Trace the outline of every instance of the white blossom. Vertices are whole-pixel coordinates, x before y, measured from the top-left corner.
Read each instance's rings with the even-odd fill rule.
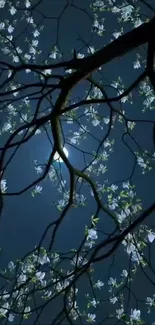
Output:
[[[35,131],[35,135],[37,135],[41,133],[41,131],[42,130],[38,129]]]
[[[26,19],[28,23],[33,24],[34,23],[33,18],[34,17],[29,17]]]
[[[111,86],[117,89],[119,85],[120,84],[116,81],[113,81],[111,84]]]
[[[117,214],[118,220],[121,224],[127,217],[126,213],[122,210],[121,213]]]
[[[143,158],[142,157],[138,157],[137,160],[138,165],[144,169],[144,171],[147,167],[147,164],[145,163]]]
[[[84,54],[78,53],[77,56],[78,59],[84,58]]]
[[[57,56],[55,51],[54,51],[48,56],[51,58],[56,59]]]
[[[128,21],[129,18],[131,18],[131,15],[134,9],[135,8],[131,5],[126,5],[128,6],[123,6],[121,9],[121,15],[124,21]]]
[[[7,123],[4,123],[2,130],[2,132],[6,132],[10,130],[11,130],[12,126],[11,126],[10,122],[5,122]]]
[[[34,266],[30,261],[29,263],[28,261],[24,263],[21,268],[22,268],[22,271],[23,273],[32,272],[34,268]]]
[[[90,301],[90,302],[93,307],[96,308],[99,303],[99,301],[94,298]]]
[[[108,284],[114,287],[116,286],[117,282],[116,283],[116,278],[114,278],[110,277],[108,281]]]
[[[2,194],[3,193],[5,193],[7,189],[7,185],[6,187],[7,181],[4,179],[2,179],[0,183],[1,187]]]
[[[2,22],[0,24],[0,30],[1,30],[5,28],[5,24],[6,23]]]
[[[122,308],[118,309],[116,311],[117,316],[115,316],[119,319],[121,319],[124,313],[124,309]]]
[[[111,146],[111,144],[109,140],[108,139],[104,141],[104,147],[106,148],[110,146]]]
[[[24,114],[23,112],[21,115],[20,122],[22,123],[23,122],[27,122],[28,121],[28,117],[27,113]]]
[[[13,62],[18,63],[19,61],[19,57],[18,56],[14,56],[13,54]]]
[[[5,316],[9,309],[9,303],[7,302],[5,303],[3,303],[5,304],[1,306],[0,311],[0,315]]]
[[[11,76],[13,72],[11,71],[13,70],[8,70],[8,78]],[[10,103],[8,106],[8,108],[10,104],[11,105],[12,106]]]
[[[25,59],[30,60],[31,59],[31,55],[26,53],[24,55]]]
[[[4,8],[5,4],[6,4],[6,0],[0,0],[0,8]]]
[[[29,313],[31,310],[30,306],[26,306],[28,307],[25,307],[24,312],[25,313]]]
[[[10,298],[10,294],[6,291],[4,291],[2,296],[4,300],[9,299]]]
[[[110,122],[110,118],[108,116],[107,118],[103,118],[104,123],[107,124]]]
[[[27,277],[23,272],[18,278],[17,280],[19,284],[25,283],[27,279]]]
[[[113,184],[111,185],[111,189],[114,193],[118,188],[119,187]]]
[[[116,207],[118,207],[117,199],[113,198],[112,202],[109,204],[109,208],[112,210],[115,210]]]
[[[13,261],[11,261],[8,263],[8,267],[11,273],[15,268],[15,265]]]
[[[17,12],[15,11],[17,11],[15,7],[11,6],[9,10],[10,14],[13,15]]]
[[[50,69],[47,69],[43,70],[43,73],[46,75],[48,75],[52,73],[52,70]]]
[[[9,322],[13,322],[15,317],[15,315],[11,314],[9,314],[8,320]]]
[[[125,182],[123,182],[122,187],[125,189],[129,189],[130,185],[129,181]]]
[[[7,37],[11,42],[13,39],[13,35],[8,35]]]
[[[114,6],[113,5],[112,11],[113,13],[117,13],[121,11],[120,10],[118,7]]]
[[[139,60],[137,59],[133,64],[134,69],[142,68],[141,67],[141,65]]]
[[[42,266],[43,265],[50,262],[50,260],[47,255],[41,255],[43,256],[39,256],[38,260],[38,264],[39,262]]]
[[[16,48],[17,53],[21,54],[23,52],[21,48],[19,47]]]
[[[46,290],[44,293],[44,297],[47,298],[51,298],[52,296],[52,291],[50,291]]]
[[[87,241],[88,240],[90,239],[91,240],[96,240],[98,238],[97,231],[95,229],[91,228],[92,229],[88,229]]]
[[[40,281],[44,279],[45,275],[45,272],[38,271],[37,273],[36,271],[36,276],[39,281],[40,279]]]
[[[121,276],[125,278],[128,277],[128,273],[127,270],[123,269]]]
[[[13,85],[11,86],[11,90],[16,90],[17,88],[17,86]],[[18,95],[18,91],[14,92],[13,91],[13,96],[16,97]]]
[[[15,290],[12,294],[13,299],[14,298],[18,298],[17,297],[19,294],[19,290]]]
[[[110,300],[110,302],[114,305],[118,299],[116,298],[118,297],[111,297]]]
[[[95,18],[93,26],[96,30],[97,34],[100,36],[102,36],[105,29],[104,26],[103,21],[104,23],[104,21],[103,17],[100,23],[97,18],[96,20]]]
[[[134,27],[136,28],[140,26],[140,25],[144,23],[143,22],[140,18],[136,18],[138,19],[134,20]]]
[[[103,160],[107,160],[108,156],[109,156],[106,151],[103,151],[102,155],[101,153],[101,156]]]
[[[38,37],[40,34],[41,33],[37,30],[36,29],[33,33],[34,38],[35,37]]]
[[[32,40],[32,45],[33,47],[37,47],[39,42],[39,41],[35,39],[36,40]]]
[[[28,0],[26,0],[25,3],[26,8],[29,8],[31,5],[30,1]]]
[[[95,52],[95,48],[93,46],[89,46],[89,49],[88,47],[87,52],[93,54]]]
[[[132,243],[128,243],[127,246],[127,252],[129,255],[135,251],[135,245]]]
[[[104,283],[100,280],[99,280],[95,283],[95,287],[99,289],[101,289],[104,285]]]
[[[150,106],[155,99],[154,95],[152,96],[150,96],[145,99],[143,103],[147,108]]]
[[[151,244],[154,240],[155,238],[155,233],[152,233],[154,232],[149,231],[148,236],[148,240]]]
[[[36,193],[41,193],[42,189],[42,186],[36,185],[35,190]]]
[[[103,174],[107,171],[107,167],[102,164],[99,164],[97,172],[97,175],[99,175],[99,173]]]
[[[131,258],[132,261],[137,262],[138,265],[142,259],[142,256],[140,256],[144,254],[141,253],[141,254],[136,250],[135,249],[132,253]]]
[[[122,31],[117,32],[119,31],[115,31],[113,34],[114,38],[116,39],[120,36],[122,35]]]
[[[96,118],[92,120],[93,127],[94,125],[95,127],[100,124],[100,121]]]
[[[79,256],[75,255],[72,260],[71,263],[71,264],[75,266],[76,264],[78,266],[83,265],[87,263],[87,260],[85,259],[81,256]]]
[[[14,27],[10,25],[9,24],[8,31],[10,33],[12,33],[14,31]]]
[[[87,318],[88,316],[87,321],[90,323],[95,322],[96,316],[95,314],[88,313]]]
[[[36,53],[36,49],[32,46],[30,46],[29,51],[31,54],[35,55]]]
[[[118,301],[118,299],[115,295],[114,297],[111,297],[110,300],[111,303],[114,304]]]
[[[36,166],[34,167],[38,175],[39,174],[43,172],[43,168],[40,166]]]
[[[130,321],[139,321],[140,319],[140,314],[141,314],[140,310],[132,309],[131,308]]]
[[[154,304],[154,298],[148,297],[146,299],[146,304],[150,306],[151,308]]]
[[[91,249],[93,246],[93,241],[89,241],[91,240],[87,241],[86,241],[84,245],[86,247]]]
[[[127,125],[130,130],[133,130],[134,126],[135,128],[136,123],[131,121],[129,121],[128,120]]]

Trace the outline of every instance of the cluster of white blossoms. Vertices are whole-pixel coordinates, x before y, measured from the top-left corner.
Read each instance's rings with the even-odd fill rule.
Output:
[[[96,314],[88,311],[91,308],[96,309],[100,301],[93,298],[86,293],[86,297],[88,300],[87,308],[88,312],[80,312],[77,300],[78,290],[74,285],[70,287],[70,284],[74,278],[74,268],[78,267],[81,268],[87,263],[87,260],[81,256],[79,256],[75,253],[70,261],[71,269],[67,271],[63,269],[57,268],[61,259],[60,255],[56,253],[55,254],[47,252],[44,248],[41,247],[38,252],[38,249],[32,253],[29,254],[24,260],[15,262],[10,261],[7,268],[3,271],[8,278],[12,279],[16,278],[17,280],[12,293],[11,282],[10,283],[10,291],[8,286],[7,290],[1,289],[0,291],[1,300],[0,317],[5,320],[6,316],[9,322],[17,321],[18,314],[23,313],[24,319],[28,319],[32,314],[31,299],[33,300],[33,290],[42,290],[41,299],[46,301],[61,293],[67,288],[69,288],[69,292],[67,302],[67,307],[70,316],[73,320],[77,319],[79,315],[84,316],[87,323],[93,322],[96,318]],[[94,290],[101,290],[104,284],[100,279],[96,281],[92,279],[94,285]],[[16,299],[18,303],[14,312],[10,311]],[[97,238],[90,228],[89,235],[91,239]],[[26,299],[29,295],[29,300]],[[32,292],[32,298],[31,295],[31,290]]]
[[[89,105],[89,107],[86,107],[84,111],[85,115],[87,116],[89,121],[90,121],[95,128],[97,126],[100,127],[102,130],[104,126],[104,124],[109,124],[110,120],[109,116],[105,117],[100,116],[97,109],[97,104],[95,108],[95,105]],[[91,99],[91,98],[89,95],[87,99]],[[101,95],[100,95],[99,96],[103,96]],[[95,95],[97,96],[97,94]],[[92,97],[93,99],[93,96]],[[98,97],[99,98],[101,97]]]
[[[129,233],[125,238],[125,240],[123,240],[122,244],[123,244],[128,255],[131,256],[131,260],[135,262],[137,262],[138,265],[143,259],[143,254],[144,253],[140,252],[139,247],[140,249],[140,243],[137,243],[134,236],[133,235]]]
[[[96,0],[92,2],[91,7],[95,13],[96,12],[98,11],[100,12],[104,11],[103,12],[107,10],[110,11],[118,16],[118,21],[119,23],[124,22],[132,22],[135,28],[141,25],[143,22],[140,17],[140,14],[138,10],[136,12],[135,8],[130,2],[126,1],[122,1],[121,5],[118,5],[116,0],[112,0],[104,1],[100,0]]]
[[[58,202],[56,204],[57,209],[61,211],[64,207],[68,204],[70,196],[70,192],[69,191],[64,189],[63,193],[62,194],[62,198],[58,200]],[[73,205],[74,207],[79,206],[85,206],[86,202],[86,197],[81,193],[74,193],[73,198]]]
[[[140,85],[139,86],[139,94],[145,98],[143,101],[143,112],[144,112],[148,109],[150,110],[154,108],[154,102],[155,98],[154,91],[149,82],[149,80],[147,77],[145,80],[141,81]]]
[[[152,171],[152,162],[154,161],[154,157],[153,155],[151,156],[152,155],[149,156],[147,151],[144,151],[146,152],[142,152],[141,155],[139,152],[135,152],[136,157],[137,161],[137,163],[140,167],[142,169],[142,173],[143,175],[147,173],[146,172],[150,171],[151,169]]]
[[[119,76],[116,81],[115,79],[111,84],[111,86],[117,90],[117,94],[118,96],[123,94],[125,90],[125,84],[124,86],[123,81],[121,77]],[[127,95],[122,97],[121,100],[121,101],[123,104],[127,102],[131,104],[132,104],[132,94],[131,92]]]

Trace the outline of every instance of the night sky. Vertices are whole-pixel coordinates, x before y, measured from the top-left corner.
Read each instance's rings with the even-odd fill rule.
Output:
[[[7,189],[2,198],[1,204],[0,253],[0,269],[6,268],[9,262],[21,258],[39,244],[44,232],[50,223],[59,218],[61,213],[56,206],[62,195],[59,191],[59,184],[54,184],[48,176],[36,185],[42,186],[42,192],[32,197],[34,186],[20,194],[20,192],[40,176],[35,169],[35,161],[44,168],[52,152],[54,140],[49,121],[44,125],[40,127],[41,133],[33,136],[25,143],[20,146],[5,170],[2,179],[7,179]],[[32,57],[29,63],[40,65],[52,64],[73,59],[74,52],[88,55],[88,46],[93,46],[97,50],[105,46],[114,40],[113,32],[124,27],[124,34],[132,29],[133,25],[130,21],[123,23],[117,23],[118,15],[106,11],[98,13],[98,19],[105,18],[103,35],[99,36],[92,27],[94,19],[93,12],[90,8],[91,0],[48,0],[32,1],[32,5],[38,4],[32,11],[30,6],[27,11],[27,17],[31,16],[41,34],[37,37],[33,37],[32,32],[36,28],[29,26],[23,14],[26,2],[20,1],[20,9],[14,1],[8,1],[5,6],[0,9],[0,23],[5,22],[6,26],[11,25],[16,28],[13,32],[15,48],[19,47],[23,50],[21,57],[26,53],[30,42],[34,39],[40,40],[36,50],[43,50],[33,61]],[[155,163],[154,157],[153,126],[155,122],[154,104],[143,113],[145,96],[138,94],[139,87],[132,90],[132,103],[118,101],[110,103],[114,108],[113,123],[108,138],[109,142],[114,140],[114,145],[107,148],[104,141],[99,152],[107,151],[109,155],[108,160],[102,163],[108,168],[105,173],[97,175],[99,164],[96,165],[96,174],[89,172],[96,185],[101,184],[109,187],[113,184],[118,186],[117,197],[121,191],[123,182],[129,181],[131,186],[135,185],[134,191],[142,203],[142,210],[132,216],[130,222],[134,221],[139,215],[154,203],[155,183],[154,167]],[[92,121],[87,118],[85,110],[88,105],[78,107],[75,111],[77,115],[72,124],[68,123],[65,115],[61,115],[61,123],[64,143],[69,153],[69,160],[73,167],[82,171],[91,161],[93,152],[97,152],[99,144],[108,131],[109,124],[104,122],[103,118],[110,118],[110,108],[106,102],[96,107],[102,121],[99,125],[93,126]],[[97,206],[87,182],[83,184],[78,183],[77,189],[86,199],[85,206],[73,207],[69,209],[58,230],[51,252],[67,253],[72,249],[78,249],[84,237],[86,224],[91,229],[91,216],[95,214]],[[121,306],[109,303],[110,295],[108,281],[110,277],[120,279],[120,275],[123,269],[130,270],[135,266],[124,250],[124,246],[120,245],[110,257],[94,264],[94,278],[104,282],[104,287],[97,291],[97,297],[100,301],[100,305],[94,310],[90,308],[89,312],[97,315],[94,324],[125,324],[125,321],[116,318],[108,319],[108,315],[115,312]],[[118,95],[117,90],[110,85],[120,77],[126,90],[144,70],[147,56],[147,45],[142,45],[126,55],[109,62],[96,72],[93,72],[93,79],[100,81],[108,97],[114,97]],[[150,244],[146,240],[145,255],[151,266],[143,269],[140,264],[132,282],[120,289],[124,295],[124,308],[129,316],[131,309],[140,309],[142,320],[150,325],[155,319],[153,307],[149,315],[145,303],[146,297],[151,297],[154,293],[155,278],[154,243]],[[22,90],[17,96],[2,93],[10,90],[5,86],[0,88],[0,145],[2,154],[7,140],[14,131],[26,122],[21,121],[21,114],[28,114],[30,120],[34,116],[38,101],[37,96],[27,105],[23,105],[20,96],[29,97],[30,93],[38,91],[37,87]],[[87,324],[86,317],[69,323],[67,318],[53,323],[54,319],[61,309],[63,300],[57,297],[47,305],[38,319],[37,313],[33,313],[29,320],[24,320],[19,317],[11,323],[15,324]],[[107,234],[113,233],[116,224],[106,212],[100,211],[98,215],[100,219],[96,227],[98,231],[98,240],[96,244],[107,238]],[[67,104],[69,106],[87,98],[89,92],[91,93],[91,85],[86,80],[82,80],[73,90]],[[82,311],[86,303],[85,293],[92,294],[88,278],[85,272],[77,282],[80,294],[78,303]],[[50,113],[54,109],[59,93],[58,89],[42,101],[37,118]],[[26,73],[24,69],[17,73],[13,80],[17,84],[24,85],[42,81],[38,73],[31,72]],[[66,180],[65,188],[69,190],[70,174],[65,163],[54,162],[53,165],[56,169],[60,180]],[[152,169],[143,175],[142,169],[135,160],[134,151],[142,155],[147,150],[149,154],[148,158]],[[154,16],[153,10],[148,7],[141,1],[137,0],[141,16],[143,23]],[[125,133],[125,123],[120,121],[116,110],[125,115],[127,119],[137,121],[135,126],[130,135]],[[86,126],[89,132],[84,134],[84,138],[79,139],[79,143],[73,143],[74,133],[78,131],[80,125]],[[23,62],[13,62],[11,54],[5,54],[1,49],[0,56],[0,61],[6,62],[16,67]],[[43,248],[49,249],[54,227],[49,229],[42,243]],[[152,211],[144,222],[148,229],[155,231],[154,213]],[[58,46],[62,56],[55,59],[48,57],[54,46]],[[1,166],[2,170],[16,148],[8,148],[3,162]],[[10,120],[10,116],[12,120],[12,131],[2,132],[4,123]],[[18,113],[14,116],[9,115],[7,97]],[[137,52],[141,57],[141,68],[133,69],[133,63],[137,57]],[[51,70],[53,74],[64,76],[71,75],[60,68]],[[8,33],[6,29],[0,31],[2,50],[5,46],[2,41]],[[7,71],[3,71],[0,76],[1,86],[7,75]],[[16,15],[11,15],[8,9],[13,5],[17,10]],[[107,195],[103,193],[102,200],[103,204],[108,207]],[[14,141],[20,141],[23,135],[15,136]],[[50,78],[49,83],[56,84],[56,79]],[[6,324],[8,320],[1,318],[0,323]],[[148,2],[155,9],[154,0]],[[64,265],[69,266],[68,260],[64,260]],[[40,300],[39,294],[36,299],[39,306]],[[124,2],[118,0],[118,7]],[[135,1],[125,1],[130,5]],[[99,253],[107,252],[107,247]],[[0,63],[1,73],[4,66]]]

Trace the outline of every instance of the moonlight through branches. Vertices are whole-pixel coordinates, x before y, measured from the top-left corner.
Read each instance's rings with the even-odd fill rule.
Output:
[[[18,1],[0,0],[0,176],[0,246],[1,252],[0,281],[0,323],[62,325],[84,325],[88,324],[105,325],[121,324],[130,325],[154,324],[155,316],[155,223],[154,219],[155,207],[155,72],[154,68],[155,46],[155,2],[147,0],[23,0]]]

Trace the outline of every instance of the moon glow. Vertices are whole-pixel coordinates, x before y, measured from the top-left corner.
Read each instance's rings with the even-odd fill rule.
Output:
[[[63,160],[58,153],[57,151],[54,156],[54,160],[61,163],[63,162]],[[66,149],[64,146],[63,151],[67,158],[68,158],[69,154],[67,149]]]

